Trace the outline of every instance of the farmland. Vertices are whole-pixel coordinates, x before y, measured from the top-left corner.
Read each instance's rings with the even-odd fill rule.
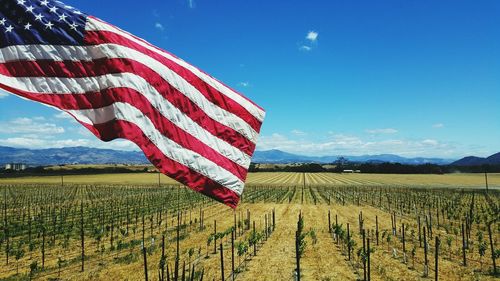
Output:
[[[400,175],[269,173],[250,174],[241,204],[234,211],[187,189],[167,178],[153,173],[74,176],[0,179],[2,202],[0,249],[0,279],[13,280],[39,279],[44,280],[144,280],[146,271],[150,280],[199,280],[213,280],[230,279],[234,273],[235,280],[292,280],[299,255],[302,280],[435,280],[436,259],[439,280],[494,280],[492,247],[498,255],[500,225],[498,221],[500,200],[500,174],[488,175],[489,193],[484,192],[484,174],[418,175]],[[296,246],[299,215],[303,224],[301,239],[305,246],[298,256]]]

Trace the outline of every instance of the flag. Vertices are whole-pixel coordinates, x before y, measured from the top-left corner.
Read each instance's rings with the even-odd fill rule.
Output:
[[[68,113],[100,139],[107,142],[121,137],[130,140],[140,147],[148,159],[163,173],[197,191],[235,208],[242,193],[251,159],[265,114],[262,108],[204,72],[173,55],[125,31],[58,1],[46,0],[2,0],[0,4],[0,88],[19,96],[55,107]]]

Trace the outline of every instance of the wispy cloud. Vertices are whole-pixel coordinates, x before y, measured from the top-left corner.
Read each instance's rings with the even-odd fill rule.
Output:
[[[116,140],[109,142],[104,142],[97,139],[96,138],[92,139],[81,138],[79,139],[48,139],[38,138],[34,136],[27,136],[23,137],[16,137],[0,139],[0,145],[5,146],[25,148],[41,149],[50,148],[57,148],[70,147],[81,146],[97,148],[110,149],[120,150],[137,151],[138,147],[133,143],[129,141],[125,140]]]
[[[306,39],[313,43],[317,41],[318,39],[319,33],[314,31],[309,31],[306,37]]]
[[[238,83],[238,86],[245,87],[245,88],[250,86],[250,83],[247,81],[242,82]]]
[[[165,29],[165,28],[160,22],[156,22],[155,24],[155,28],[161,31],[164,31]]]
[[[437,129],[442,128],[444,128],[444,124],[442,123],[435,123],[437,124],[433,124],[432,127]]]
[[[296,136],[306,136],[307,134],[306,132],[299,130],[295,129],[291,131],[292,134]]]
[[[13,120],[2,122],[0,122],[0,133],[7,134],[37,134],[46,135],[61,134],[65,132],[64,128],[60,127],[55,124],[49,123],[45,123],[39,122],[45,120],[38,118],[18,118]]]
[[[306,42],[302,42],[300,45],[299,50],[302,51],[308,52],[312,51],[315,46],[316,46],[318,41],[319,33],[315,31],[310,31],[305,35]]]
[[[432,157],[455,158],[462,157],[466,152],[467,148],[453,143],[447,143],[432,139],[389,139],[377,141],[368,140],[357,136],[342,134],[335,134],[329,135],[326,139],[319,141],[309,140],[303,137],[299,139],[291,138],[285,136],[281,134],[273,134],[271,135],[264,135],[260,137],[257,149],[262,150],[277,149],[292,153],[307,155],[322,156],[349,155],[347,156],[383,154],[395,154],[408,157]]]
[[[383,128],[381,129],[373,129],[365,130],[366,133],[373,134],[394,134],[398,132],[398,130],[391,128]]]
[[[194,8],[196,7],[196,4],[194,0],[187,0],[189,8],[193,9]]]
[[[307,52],[312,50],[312,47],[311,47],[304,45],[299,48],[301,51],[305,51]]]

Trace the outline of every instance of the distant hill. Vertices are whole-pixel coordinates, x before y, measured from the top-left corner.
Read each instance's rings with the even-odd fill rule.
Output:
[[[465,157],[459,160],[452,163],[451,164],[451,165],[458,166],[470,166],[491,165],[500,165],[500,152],[485,158],[484,158],[472,156]]]
[[[56,148],[46,149],[35,149],[37,150],[19,148],[5,147],[0,146],[0,164],[13,163],[24,163],[33,166],[58,165],[65,164],[147,164],[149,163],[142,152],[134,151],[124,151],[83,147]]]
[[[5,147],[0,146],[0,165],[8,163],[23,163],[33,166],[39,166],[69,164],[150,164],[141,151],[125,151],[84,147],[55,148],[47,149],[32,149]],[[285,152],[280,150],[270,150],[266,151],[256,151],[251,162],[268,164],[307,163],[318,163],[322,164],[335,162],[339,156],[324,156],[320,157],[299,155]],[[367,163],[381,163],[385,162],[415,165],[429,163],[443,165],[449,164],[453,160],[436,158],[407,158],[396,155],[388,154],[382,154],[380,155],[345,156],[350,162]],[[500,158],[500,154],[490,156],[498,160]]]
[[[323,157],[306,156],[288,153],[280,150],[269,150],[265,151],[256,151],[252,159],[253,162],[258,163],[306,163],[310,162],[319,163],[332,163],[336,161],[339,156],[321,156]],[[388,154],[383,154],[379,155],[348,156],[343,156],[351,162],[368,163],[381,163],[385,162],[407,164],[416,165],[428,163],[434,164],[445,165],[450,163],[454,160],[437,158],[424,158],[420,157],[414,158],[407,158],[396,155]]]

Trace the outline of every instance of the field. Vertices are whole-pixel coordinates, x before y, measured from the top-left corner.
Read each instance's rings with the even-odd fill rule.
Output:
[[[145,280],[146,271],[151,280],[201,280],[222,280],[222,271],[226,280],[292,280],[299,256],[302,280],[434,280],[437,259],[439,280],[499,280],[493,273],[493,257],[499,254],[499,235],[500,174],[488,175],[489,192],[485,192],[485,178],[483,174],[421,175],[400,175],[268,173],[250,174],[242,201],[237,209],[233,210],[195,193],[166,177],[153,173],[139,173],[52,177],[37,177],[0,179],[2,202],[0,244],[0,280]],[[299,215],[303,227],[297,238]],[[296,244],[304,245],[296,252]]]

